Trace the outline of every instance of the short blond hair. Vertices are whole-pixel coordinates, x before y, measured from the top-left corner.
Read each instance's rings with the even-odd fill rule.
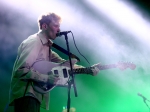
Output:
[[[44,14],[43,13],[40,17],[39,15],[38,22],[39,29],[42,29],[42,24],[44,24],[44,23],[48,25],[50,23],[53,21],[56,21],[61,22],[61,17],[54,13],[49,13],[51,12]]]

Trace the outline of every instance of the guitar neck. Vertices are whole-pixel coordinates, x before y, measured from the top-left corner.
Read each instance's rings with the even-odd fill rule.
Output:
[[[117,65],[115,64],[111,64],[109,65],[105,65],[99,66],[99,69],[102,70],[114,68],[117,68]]]
[[[87,68],[83,68],[73,69],[73,73],[78,74],[92,74],[93,72],[92,73],[92,68],[95,68],[93,67],[85,67]],[[110,65],[105,65],[99,66],[99,69],[102,70],[114,68],[118,67],[117,66],[116,64],[112,64]]]

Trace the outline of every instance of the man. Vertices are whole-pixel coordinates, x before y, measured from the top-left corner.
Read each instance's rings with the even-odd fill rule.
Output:
[[[51,84],[55,85],[56,83],[59,79],[55,74],[48,75],[39,73],[38,71],[33,69],[33,64],[38,61],[43,60],[59,63],[61,63],[65,61],[65,60],[61,58],[58,54],[51,50],[52,44],[53,44],[52,40],[56,39],[56,34],[61,31],[60,30],[60,26],[61,18],[57,15],[54,13],[47,13],[49,14],[42,15],[38,20],[39,29],[40,29],[38,33],[35,34],[30,36],[25,40],[22,42],[18,49],[18,53],[14,66],[12,73],[11,85],[10,90],[10,105],[14,105],[14,108],[15,112],[39,112],[40,110],[40,106],[48,110],[49,108],[49,93],[43,94],[40,93],[35,91],[32,86],[32,81],[40,82],[44,82],[45,84],[48,80]],[[99,71],[99,70],[96,66],[100,65],[98,64],[94,65],[95,69],[93,69],[93,75],[96,75]],[[73,67],[81,67],[83,66],[76,65]]]

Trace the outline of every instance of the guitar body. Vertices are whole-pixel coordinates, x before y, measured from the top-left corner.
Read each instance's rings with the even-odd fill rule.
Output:
[[[52,85],[48,82],[46,83],[41,82],[37,82],[33,81],[32,85],[33,85],[34,90],[42,94],[44,94],[48,92],[54,88],[56,86],[66,87],[68,86],[68,82],[70,74],[69,75],[70,67],[70,62],[68,61],[64,61],[66,62],[59,64],[61,63],[55,63],[47,61],[38,61],[33,64],[33,68],[42,74],[44,74],[48,75],[55,74],[53,75],[57,74],[57,77],[58,75],[60,80],[57,81],[56,85]],[[120,70],[123,70],[127,68],[131,68],[133,70],[137,66],[132,63],[121,63],[121,62],[117,64],[104,65],[100,65],[96,66],[99,70],[103,70],[113,68],[120,68]],[[87,68],[83,68],[73,69],[73,73],[76,74],[82,74],[80,73],[88,74],[92,74],[92,69],[95,67],[85,67]],[[70,60],[72,61],[72,65],[73,65],[78,61],[75,59]]]
[[[69,77],[69,73],[70,65],[69,61],[65,61],[65,62],[61,64],[59,63],[55,63],[47,61],[39,61],[35,63],[34,62],[33,68],[39,72],[39,73],[49,75],[53,74],[57,74],[59,75],[59,79],[61,79],[57,81],[56,85],[51,85],[48,81],[47,83],[39,82],[35,82],[35,81],[32,83],[33,87],[34,90],[42,94],[44,94],[48,92],[54,88],[56,86],[58,86],[67,87],[68,83],[67,84]],[[72,60],[72,64],[74,65],[77,61],[76,60]]]

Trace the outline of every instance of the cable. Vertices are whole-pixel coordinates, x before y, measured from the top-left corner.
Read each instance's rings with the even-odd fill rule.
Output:
[[[88,61],[84,55],[82,55],[76,45],[73,33],[71,32],[73,39],[74,44],[77,50],[82,57],[88,62],[89,66],[91,66],[90,62]]]

